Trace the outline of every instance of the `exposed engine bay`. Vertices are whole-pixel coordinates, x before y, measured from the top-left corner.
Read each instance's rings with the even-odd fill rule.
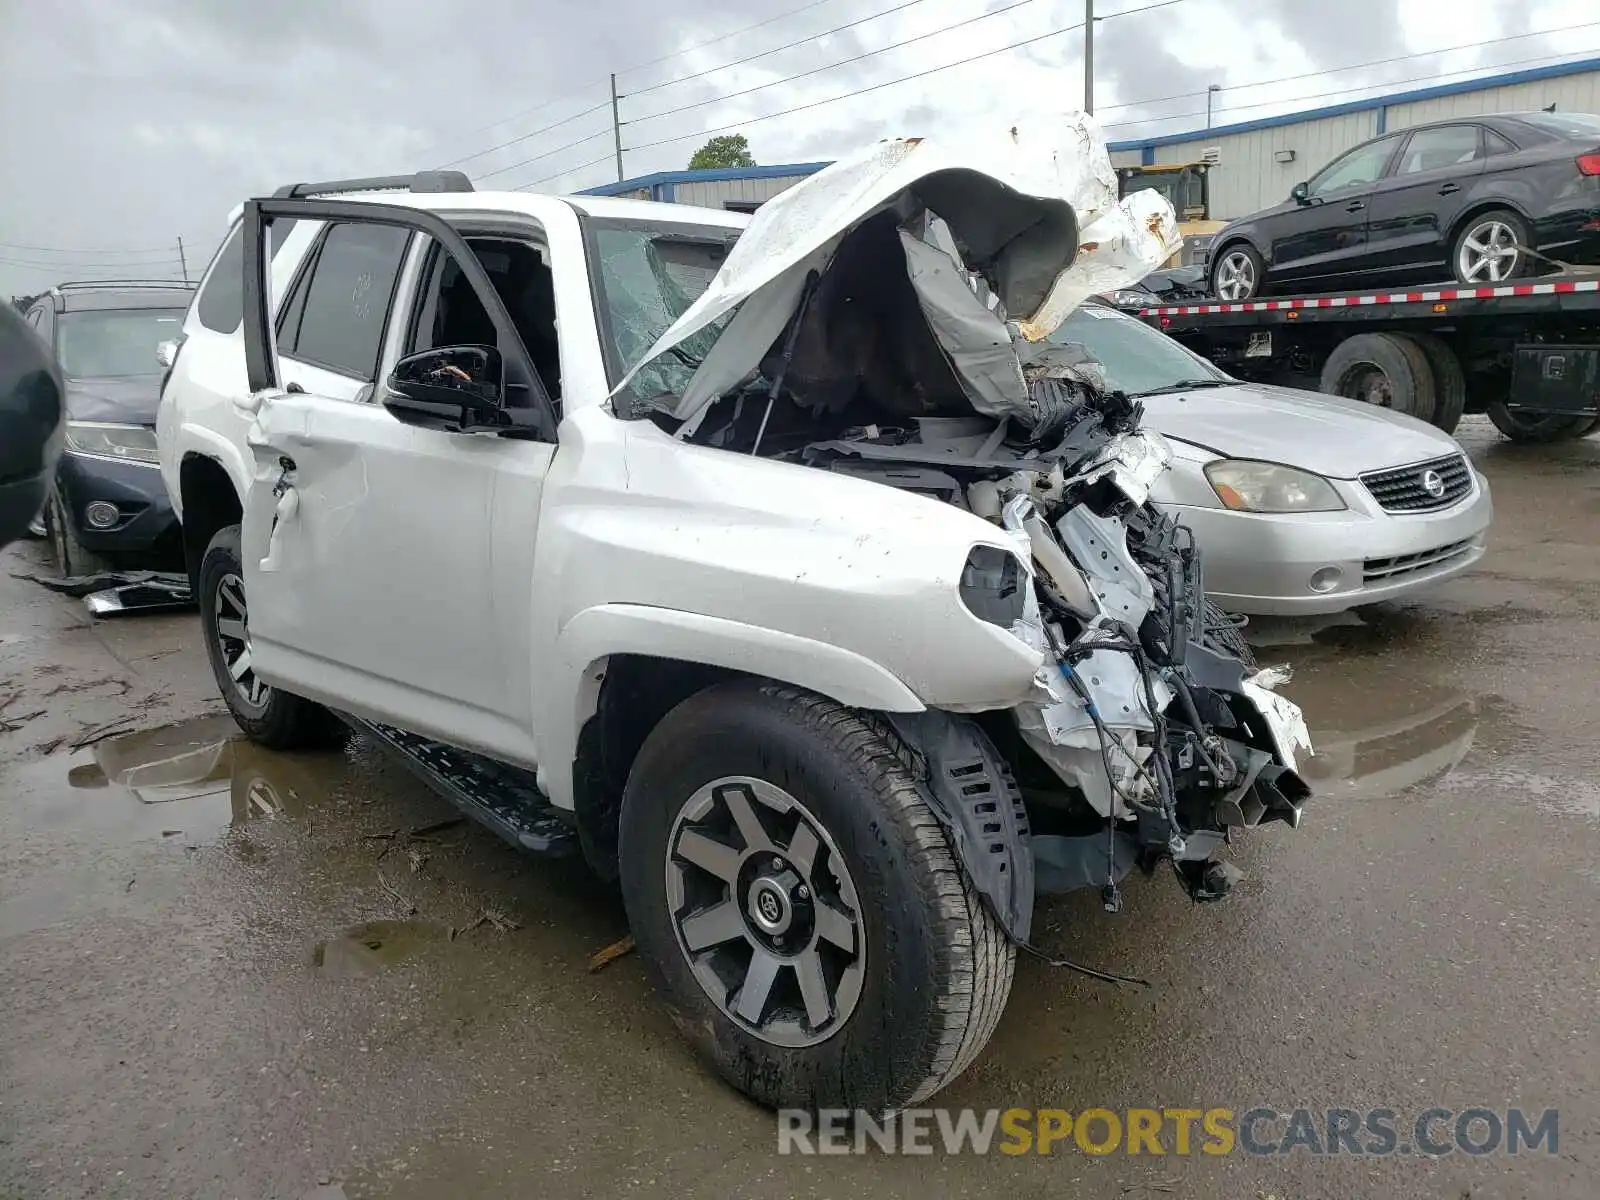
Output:
[[[694,443],[863,478],[961,508],[1005,530],[1014,553],[980,545],[969,555],[960,590],[967,609],[1043,653],[1030,699],[1009,709],[896,722],[906,740],[930,759],[930,786],[959,840],[1016,839],[1027,858],[986,872],[968,847],[962,858],[1013,934],[1026,939],[1031,898],[1015,895],[1022,879],[1043,893],[1096,886],[1110,911],[1120,907],[1119,880],[1136,864],[1148,872],[1168,861],[1197,902],[1226,896],[1241,873],[1215,855],[1236,830],[1278,819],[1297,826],[1309,790],[1296,771],[1296,755],[1311,748],[1299,709],[1272,690],[1287,676],[1255,669],[1237,625],[1205,602],[1202,556],[1188,530],[1148,502],[1149,488],[1171,460],[1162,435],[1142,428],[1143,406],[1112,390],[1081,347],[1047,340],[1061,318],[1087,296],[1164,258],[1177,237],[1170,207],[1155,193],[1139,192],[1117,204],[1099,194],[1096,169],[1073,203],[1025,197],[982,176],[943,170],[891,193],[807,257],[799,255],[765,292],[752,288],[708,349],[709,319],[701,313],[696,340],[664,338],[669,352],[696,372],[688,391],[639,414]],[[984,798],[975,815],[962,809],[977,782]],[[1096,252],[1111,266],[1096,275]]]

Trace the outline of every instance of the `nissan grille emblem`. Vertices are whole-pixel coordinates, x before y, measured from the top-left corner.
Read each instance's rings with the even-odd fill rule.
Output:
[[[1446,488],[1444,481],[1439,473],[1435,470],[1429,469],[1423,473],[1421,480],[1422,486],[1429,495],[1434,498],[1439,498],[1444,495]]]

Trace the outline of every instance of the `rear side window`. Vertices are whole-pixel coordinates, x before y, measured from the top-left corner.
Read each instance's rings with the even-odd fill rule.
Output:
[[[348,223],[334,225],[327,231],[305,293],[303,308],[290,343],[279,346],[282,353],[366,380],[375,376],[389,308],[411,231],[399,227],[371,224]]]
[[[1507,139],[1492,130],[1485,128],[1484,133],[1485,143],[1489,156],[1516,152],[1517,147]]]
[[[206,328],[219,333],[232,334],[242,323],[243,276],[242,225],[236,225],[218,256],[198,297],[197,312],[200,321]]]
[[[199,294],[196,311],[201,322],[206,328],[219,333],[233,334],[242,324],[243,269],[242,222],[233,228]],[[274,222],[271,231],[274,256],[280,251],[295,223],[290,220]]]

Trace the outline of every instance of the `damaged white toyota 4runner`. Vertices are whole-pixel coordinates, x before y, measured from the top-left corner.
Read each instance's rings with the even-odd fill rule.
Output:
[[[925,1099],[971,1064],[998,1022],[1037,895],[1091,886],[1114,912],[1123,875],[1168,864],[1196,900],[1224,896],[1238,873],[1217,855],[1233,831],[1273,819],[1297,825],[1307,789],[1294,769],[1306,735],[1298,711],[1253,670],[1236,628],[1206,605],[1193,539],[1146,500],[1169,455],[1133,404],[1048,334],[1084,296],[1135,279],[1177,245],[1171,209],[1149,192],[1116,204],[1114,175],[1091,124],[1071,117],[1040,148],[1016,132],[981,142],[882,141],[772,200],[743,230],[733,215],[610,200],[475,193],[460,175],[294,187],[247,205],[188,317],[158,424],[163,467],[184,526],[215,675],[241,727],[268,746],[304,745],[352,722],[389,743],[446,795],[529,850],[575,851],[621,885],[636,941],[687,1035],[732,1083],[765,1104],[892,1108]]]

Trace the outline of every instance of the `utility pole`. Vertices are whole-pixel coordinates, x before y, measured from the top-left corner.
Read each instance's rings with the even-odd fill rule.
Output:
[[[616,74],[610,74],[611,104],[613,123],[615,166],[618,182],[622,181],[624,177],[620,128],[619,105],[619,96],[617,91]]]
[[[1085,8],[1084,30],[1085,34],[1084,51],[1084,111],[1092,116],[1094,108],[1094,0],[1084,0]]]
[[[1221,86],[1216,84],[1208,85],[1207,94],[1206,127],[1209,130],[1212,126],[1213,115],[1212,111],[1213,101],[1213,97],[1221,91]]]
[[[182,239],[180,235],[177,240],[177,245],[184,282],[189,282],[189,275],[187,269],[186,258]]]

